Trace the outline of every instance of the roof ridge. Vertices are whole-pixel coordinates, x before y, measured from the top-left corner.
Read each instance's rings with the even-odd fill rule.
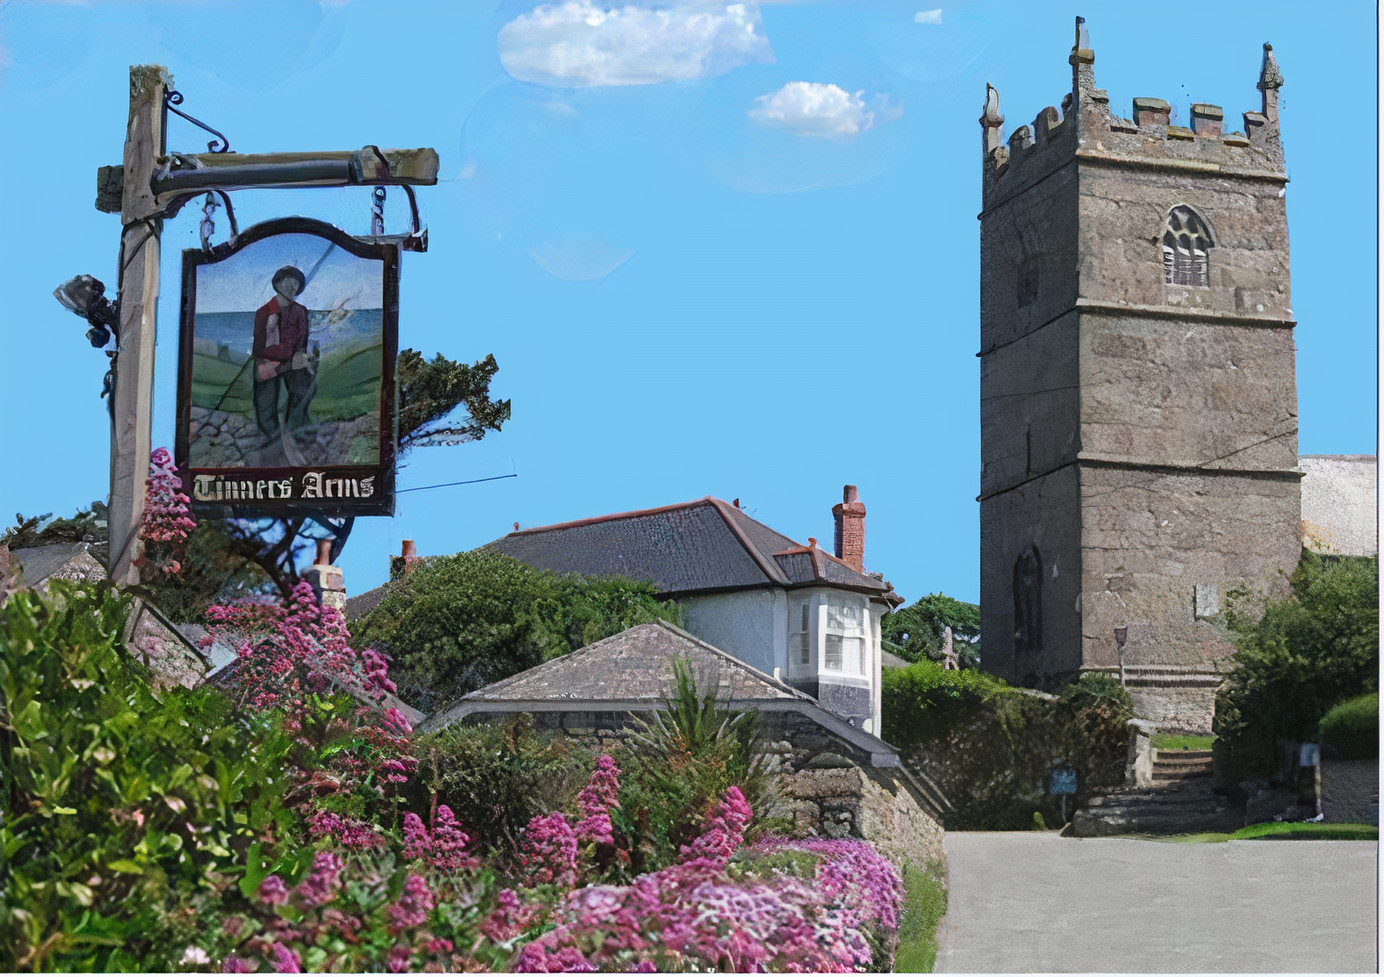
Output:
[[[535,527],[515,530],[505,535],[501,539],[581,526],[590,525],[627,518],[633,518],[693,507],[711,502],[719,501],[709,495],[701,498],[679,503],[639,510],[626,511]]]
[[[772,557],[768,558],[755,546],[730,514],[728,504],[709,495],[707,498],[719,513],[734,536],[770,581],[784,585],[792,583],[782,569]]]

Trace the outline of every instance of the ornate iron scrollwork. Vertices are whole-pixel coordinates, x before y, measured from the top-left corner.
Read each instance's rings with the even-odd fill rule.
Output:
[[[228,153],[230,149],[227,137],[222,133],[176,107],[183,102],[184,96],[176,90],[169,90],[164,97],[165,111],[171,111],[217,137],[207,142],[208,152],[215,153]]]

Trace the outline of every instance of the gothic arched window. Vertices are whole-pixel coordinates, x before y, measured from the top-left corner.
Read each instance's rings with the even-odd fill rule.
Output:
[[[1016,657],[1042,653],[1042,560],[1037,548],[1034,544],[1024,551],[1017,559],[1013,569],[1014,637]]]
[[[1209,286],[1208,252],[1214,245],[1206,222],[1189,207],[1180,205],[1171,210],[1168,216],[1163,237],[1163,259],[1166,284],[1200,286]]]

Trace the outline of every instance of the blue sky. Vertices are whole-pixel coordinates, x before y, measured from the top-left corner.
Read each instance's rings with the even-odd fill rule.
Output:
[[[868,511],[866,561],[911,601],[934,590],[978,599],[978,230],[981,108],[987,80],[998,88],[1011,131],[1069,92],[1074,14],[1087,14],[1098,82],[1124,116],[1134,96],[1166,98],[1184,123],[1193,101],[1223,105],[1229,129],[1257,105],[1261,43],[1272,41],[1282,70],[1302,454],[1374,453],[1377,439],[1376,30],[1372,3],[1334,3],[1325,18],[1296,2],[1216,3],[1157,17],[1143,4],[804,2],[646,4],[254,0],[147,3],[6,3],[0,5],[0,115],[11,151],[0,156],[6,234],[4,436],[0,513],[70,513],[107,493],[108,426],[99,391],[106,358],[86,345],[83,324],[52,301],[51,288],[82,271],[114,285],[119,220],[93,209],[96,167],[121,161],[130,63],[167,64],[189,112],[223,131],[237,152],[432,146],[441,154],[441,182],[417,193],[432,250],[403,256],[399,343],[469,361],[493,352],[501,366],[492,390],[514,401],[514,420],[479,444],[414,451],[398,477],[402,489],[516,473],[515,478],[400,495],[396,517],[360,519],[341,562],[352,592],[380,583],[405,537],[427,555],[475,547],[512,529],[719,495],[793,538],[832,541],[831,507],[854,482]],[[172,445],[181,249],[196,246],[199,210],[191,205],[165,226],[153,444]],[[236,192],[238,223],[302,214],[368,234],[370,189]],[[200,131],[171,116],[168,148],[194,153],[206,144]],[[388,231],[407,228],[405,198],[395,189],[385,205]]]

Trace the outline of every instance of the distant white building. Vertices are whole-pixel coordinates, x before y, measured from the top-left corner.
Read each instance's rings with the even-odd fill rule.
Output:
[[[1370,455],[1310,455],[1299,457],[1299,467],[1303,474],[1301,485],[1301,511],[1303,546],[1310,551],[1350,556],[1378,556],[1378,516],[1377,457]]]

